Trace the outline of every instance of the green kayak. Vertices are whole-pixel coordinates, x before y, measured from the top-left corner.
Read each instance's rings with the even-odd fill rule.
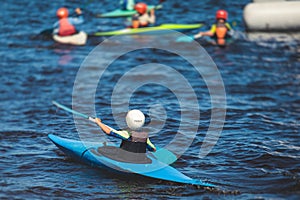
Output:
[[[126,10],[116,9],[116,10],[109,12],[101,14],[98,14],[97,17],[129,17],[137,13],[136,12],[135,10]],[[149,11],[154,8],[155,9],[161,9],[162,7],[162,5],[156,5],[158,6],[153,5],[149,5],[147,6],[148,10]]]
[[[120,35],[137,34],[153,32],[171,30],[175,30],[180,31],[196,29],[200,28],[200,27],[204,25],[200,24],[162,24],[162,25],[150,27],[139,28],[133,29],[134,28],[129,28],[113,31],[101,32],[97,32],[92,35],[95,36],[109,36]]]

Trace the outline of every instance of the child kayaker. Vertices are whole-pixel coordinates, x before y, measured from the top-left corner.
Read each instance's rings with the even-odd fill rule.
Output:
[[[150,151],[156,151],[156,147],[153,145],[148,136],[148,133],[141,131],[142,126],[143,126],[145,121],[145,117],[143,113],[139,110],[131,110],[127,113],[126,118],[126,122],[129,129],[128,131],[126,130],[117,131],[113,130],[104,124],[102,122],[99,118],[96,118],[96,122],[99,126],[107,135],[114,136],[114,137],[122,139],[122,144],[121,142],[120,148],[121,148],[127,151],[135,153],[145,153],[147,148]]]
[[[215,39],[217,45],[221,46],[225,46],[226,44],[226,40],[229,36],[229,31],[233,30],[232,29],[229,23],[227,23],[228,15],[227,11],[223,10],[218,10],[216,13],[216,23],[212,25],[210,30],[205,32],[199,32],[198,34],[194,35],[194,39],[199,38],[203,36],[209,36]]]
[[[150,24],[154,24],[155,22],[155,13],[154,9],[151,9],[150,11],[150,15],[147,11],[147,4],[143,3],[137,3],[134,8],[137,12],[132,18],[132,28],[135,28],[146,27]]]
[[[84,21],[82,16],[82,12],[80,8],[76,8],[75,13],[76,13],[76,17],[69,17],[69,12],[67,8],[63,7],[58,9],[56,14],[59,19],[60,20],[53,25],[55,29],[55,34],[57,34],[60,36],[69,36],[78,33],[74,25],[80,24]]]
[[[135,2],[134,0],[120,0],[120,4],[121,10],[130,10],[128,11],[134,10]]]

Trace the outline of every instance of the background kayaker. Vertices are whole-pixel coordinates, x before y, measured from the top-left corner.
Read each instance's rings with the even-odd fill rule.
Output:
[[[75,26],[76,25],[83,23],[84,20],[82,15],[82,11],[80,8],[76,8],[75,10],[76,16],[74,17],[69,17],[69,12],[67,8],[63,7],[58,9],[56,14],[59,19],[60,20],[53,25],[54,29],[54,34],[58,34],[60,36],[69,36],[78,33]]]
[[[155,22],[155,13],[154,9],[151,9],[149,14],[147,11],[147,4],[143,3],[137,3],[134,8],[137,12],[132,18],[132,28],[135,28],[146,27],[150,24],[154,24]]]
[[[134,0],[120,0],[120,6],[121,10],[130,10],[128,11],[134,10],[135,2]]]
[[[205,36],[209,36],[213,38],[216,42],[217,45],[222,46],[226,45],[226,39],[230,37],[230,31],[232,31],[232,29],[230,25],[227,21],[228,17],[228,15],[227,11],[223,10],[218,10],[216,13],[216,23],[215,23],[212,25],[210,30],[205,32],[199,32],[198,34],[194,35],[194,39],[201,38],[199,37]]]
[[[156,147],[153,145],[148,136],[148,133],[141,131],[141,129],[143,126],[145,121],[145,117],[143,113],[139,110],[131,110],[127,113],[126,118],[126,122],[129,129],[129,131],[125,130],[117,131],[113,130],[104,124],[102,122],[99,118],[95,118],[96,122],[101,129],[108,135],[118,138],[122,139],[122,142],[120,146],[123,149],[130,152],[137,153],[145,153],[147,148],[150,151],[156,151]]]

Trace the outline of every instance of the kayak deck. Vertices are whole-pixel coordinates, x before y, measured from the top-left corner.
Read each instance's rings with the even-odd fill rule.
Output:
[[[200,28],[203,25],[201,24],[162,24],[162,25],[150,27],[136,28],[137,29],[129,28],[112,31],[102,32],[97,32],[92,35],[94,36],[105,36],[122,35],[137,34],[154,32],[158,31],[175,30],[180,31],[196,29]]]
[[[92,142],[84,143],[74,140],[62,138],[51,134],[47,135],[53,143],[62,150],[65,154],[78,160],[94,166],[101,167],[107,167],[110,169],[120,171],[127,173],[133,173],[152,178],[169,181],[181,183],[197,185],[207,187],[215,187],[213,184],[205,183],[199,180],[193,179],[183,174],[174,168],[166,164],[161,162],[156,158],[154,154],[150,153],[146,154],[148,160],[147,163],[139,163],[125,162],[112,159],[103,155],[103,153],[99,152],[97,148],[101,148],[105,145],[101,144]],[[151,163],[148,163],[150,159]]]

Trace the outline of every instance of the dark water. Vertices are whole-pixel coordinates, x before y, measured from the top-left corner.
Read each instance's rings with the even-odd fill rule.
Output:
[[[83,4],[73,1],[50,2],[48,1],[4,1],[1,6],[1,87],[1,120],[0,199],[47,199],[51,198],[118,199],[157,199],[166,198],[179,199],[183,198],[202,199],[300,199],[300,89],[300,69],[299,42],[292,37],[282,39],[275,36],[266,40],[251,40],[247,38],[237,40],[224,49],[204,44],[205,49],[217,64],[225,85],[227,106],[226,121],[220,138],[210,153],[202,159],[198,158],[199,148],[203,141],[203,136],[209,125],[212,110],[209,96],[204,82],[189,69],[190,65],[177,57],[161,51],[151,50],[135,51],[121,57],[112,66],[111,70],[104,75],[103,85],[99,85],[95,94],[96,112],[110,125],[115,126],[110,106],[116,102],[110,102],[112,91],[120,76],[134,66],[154,62],[177,67],[197,90],[197,97],[201,111],[201,118],[198,124],[199,133],[188,150],[173,166],[182,172],[194,178],[198,178],[218,185],[219,189],[215,191],[184,185],[136,177],[124,177],[89,167],[65,157],[47,138],[47,134],[51,133],[70,138],[79,138],[72,116],[54,107],[50,101],[55,100],[70,106],[75,78],[81,64],[93,48],[106,38],[91,38],[86,46],[79,47],[55,44],[51,39],[39,34],[42,30],[48,29],[55,20],[55,10],[64,4],[73,7],[81,6],[86,12],[86,24],[80,26],[88,32],[121,28],[123,23],[122,19],[100,19],[92,17],[94,13],[112,10],[115,6],[109,1],[87,1]],[[242,9],[250,1],[221,1],[213,0],[180,2],[182,1],[165,1],[164,10],[157,11],[158,23],[192,23],[210,21],[214,19],[213,13],[220,7],[229,10],[230,19],[237,24],[235,29],[243,33]],[[164,107],[167,113],[167,120],[162,131],[152,137],[152,141],[158,146],[164,146],[173,138],[181,118],[180,114],[181,108],[172,92],[156,85],[149,85],[139,89],[133,96],[130,103],[137,106],[145,112],[153,105],[159,104]],[[104,136],[96,126],[82,122],[87,134],[92,134],[103,140]],[[193,124],[193,116],[187,115],[187,119]],[[159,111],[156,120],[158,125],[161,120]],[[98,73],[95,69],[91,71],[91,77]],[[138,74],[137,78],[143,79],[143,74]],[[119,111],[118,116],[125,115]]]

